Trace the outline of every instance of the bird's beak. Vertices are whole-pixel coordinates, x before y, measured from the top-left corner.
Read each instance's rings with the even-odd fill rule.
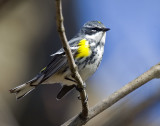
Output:
[[[109,31],[111,29],[109,28],[103,28],[103,31]]]

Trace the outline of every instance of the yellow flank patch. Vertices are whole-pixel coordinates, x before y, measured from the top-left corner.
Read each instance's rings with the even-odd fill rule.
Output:
[[[101,22],[99,21],[97,22],[101,24]]]
[[[89,44],[87,40],[86,39],[82,39],[79,43],[78,46],[79,46],[77,51],[78,53],[76,56],[76,58],[88,57],[91,53]]]

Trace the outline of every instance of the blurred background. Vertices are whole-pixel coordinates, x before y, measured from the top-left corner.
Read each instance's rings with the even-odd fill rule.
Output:
[[[19,85],[27,81],[36,75],[51,59],[49,55],[57,51],[62,46],[56,29],[55,14],[55,7],[54,0],[0,0],[0,126],[56,126],[63,123],[81,111],[81,102],[77,99],[78,93],[75,89],[60,101],[56,101],[56,96],[61,87],[58,84],[41,86],[22,99],[23,100],[16,101],[15,96],[9,93],[9,89]],[[72,38],[78,31],[85,22],[92,20],[99,20],[112,30],[107,33],[104,57],[100,66],[96,73],[87,81],[87,91],[89,98],[89,105],[92,106],[140,75],[154,65],[160,62],[160,57],[158,56],[160,52],[160,38],[160,0],[136,0],[132,1],[124,0],[86,0],[63,0],[64,22],[68,39]],[[160,80],[155,79],[133,92],[86,124],[88,126],[155,126],[159,126],[160,122]]]

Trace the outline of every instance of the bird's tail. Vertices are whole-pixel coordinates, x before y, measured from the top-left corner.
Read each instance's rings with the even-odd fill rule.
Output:
[[[34,88],[35,90],[35,87],[39,85],[42,78],[41,79],[42,75],[41,77],[37,76],[36,77],[26,83],[25,83],[10,90],[10,93],[15,93],[16,95],[16,99],[19,99],[23,97],[33,90]]]

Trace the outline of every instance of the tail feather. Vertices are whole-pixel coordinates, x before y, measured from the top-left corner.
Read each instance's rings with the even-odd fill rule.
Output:
[[[64,96],[71,90],[75,87],[75,85],[71,85],[71,86],[64,85],[60,91],[57,96],[57,100],[59,100]]]
[[[19,99],[23,97],[33,90],[33,88],[34,90],[36,86],[40,84],[42,79],[44,76],[45,75],[37,75],[36,77],[26,83],[25,83],[10,90],[10,93],[15,93],[16,95],[16,99]]]
[[[16,95],[16,99],[19,99],[23,97],[33,90],[35,87],[36,86],[32,86],[28,83],[24,83],[26,84],[23,84],[14,88],[10,90],[11,93],[15,93]]]

